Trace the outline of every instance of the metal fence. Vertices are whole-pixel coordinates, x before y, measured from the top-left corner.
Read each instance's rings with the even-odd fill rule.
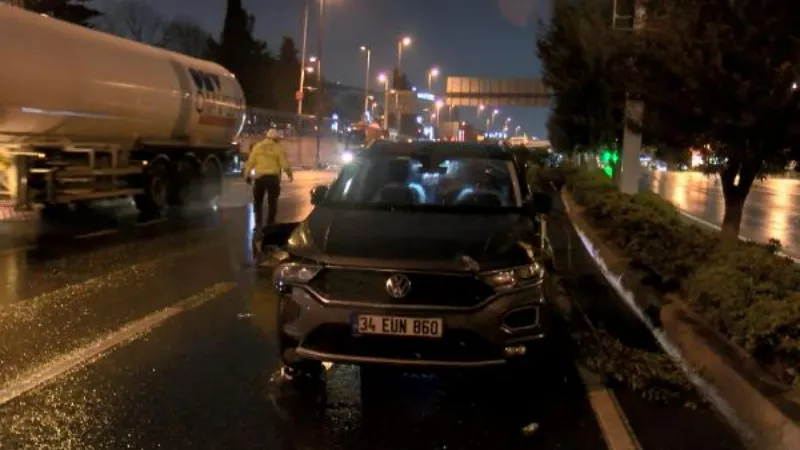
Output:
[[[322,118],[319,131],[320,137],[318,142],[317,135],[318,131],[316,117],[309,115],[300,115],[281,111],[253,108],[249,108],[247,114],[247,118],[239,142],[240,150],[244,157],[248,155],[252,145],[263,138],[265,132],[271,128],[277,129],[283,138],[282,143],[290,163],[293,167],[304,167],[308,168],[333,164],[338,158],[338,154],[344,147],[344,141],[346,133],[350,124],[330,117]]]

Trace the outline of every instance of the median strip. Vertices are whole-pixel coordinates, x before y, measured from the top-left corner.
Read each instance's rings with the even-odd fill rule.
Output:
[[[800,441],[800,428],[764,394],[757,389],[729,358],[722,355],[721,350],[707,337],[716,333],[700,320],[692,320],[692,313],[677,299],[670,298],[660,299],[652,289],[641,283],[641,275],[630,268],[630,259],[624,256],[607,244],[607,240],[599,236],[583,217],[584,213],[573,200],[571,195],[565,191],[562,195],[570,220],[578,233],[584,246],[609,283],[624,302],[650,330],[663,349],[682,369],[699,390],[746,440],[761,449],[782,450],[794,449]],[[655,324],[643,311],[657,301],[660,311],[660,325]],[[643,233],[652,233],[652,229],[642,226]],[[650,235],[645,239],[658,239],[658,235]],[[613,216],[611,221],[621,219]],[[637,240],[632,245],[640,245]]]

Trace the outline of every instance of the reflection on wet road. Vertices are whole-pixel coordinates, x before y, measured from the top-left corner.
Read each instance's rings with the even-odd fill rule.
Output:
[[[800,257],[800,180],[786,179],[768,179],[755,182],[746,202],[741,231],[743,237],[759,242],[766,242],[772,238],[780,240],[784,252],[795,257]],[[710,177],[694,172],[651,172],[649,181],[651,189],[673,203],[684,212],[717,225],[721,224],[724,212],[724,204],[721,185],[717,177]]]
[[[578,371],[563,374],[561,383],[542,384],[537,374],[502,371],[414,373],[333,365],[327,373],[327,383],[298,388],[279,376],[275,339],[276,298],[269,285],[269,270],[252,266],[249,253],[251,224],[246,186],[234,181],[217,209],[150,226],[128,228],[86,239],[67,238],[48,253],[40,248],[5,252],[0,263],[0,448],[73,449],[165,448],[175,449],[604,449],[605,431]],[[692,448],[699,435],[706,450],[739,449],[730,431],[712,415],[646,405],[621,391],[620,402],[637,416],[630,421],[645,450]],[[309,213],[308,192],[312,185],[331,179],[329,174],[299,176],[294,184],[285,186],[279,220],[297,221]],[[603,293],[595,289],[594,300],[604,301]],[[666,433],[651,420],[664,421]]]

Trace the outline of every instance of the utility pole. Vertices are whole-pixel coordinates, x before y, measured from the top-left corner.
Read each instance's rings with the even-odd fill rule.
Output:
[[[306,70],[307,48],[308,23],[309,17],[309,0],[304,0],[304,7],[303,23],[302,34],[301,60],[300,69],[300,73],[299,90],[297,95],[298,99],[297,114],[302,116],[303,110],[303,100],[305,92],[305,76]]]
[[[317,167],[321,168],[320,152],[323,127],[321,111],[322,110],[324,91],[324,83],[322,75],[321,64],[323,56],[324,8],[325,0],[319,0],[319,9],[318,28],[317,39],[318,55],[317,53],[318,62],[317,66],[319,83],[317,94],[315,123],[317,127],[316,134],[316,153],[315,158]]]
[[[371,48],[363,45],[360,49],[366,53],[366,61],[365,82],[364,105],[364,120],[366,121],[369,116],[369,98],[370,76],[371,54]]]

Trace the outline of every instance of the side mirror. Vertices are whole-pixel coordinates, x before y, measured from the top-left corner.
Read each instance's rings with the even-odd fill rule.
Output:
[[[552,209],[552,198],[547,194],[540,192],[534,192],[529,200],[526,201],[523,206],[526,214],[532,217],[541,214],[548,214]]]
[[[310,193],[311,197],[311,204],[316,206],[322,203],[327,195],[329,189],[327,185],[318,185],[313,188]]]

